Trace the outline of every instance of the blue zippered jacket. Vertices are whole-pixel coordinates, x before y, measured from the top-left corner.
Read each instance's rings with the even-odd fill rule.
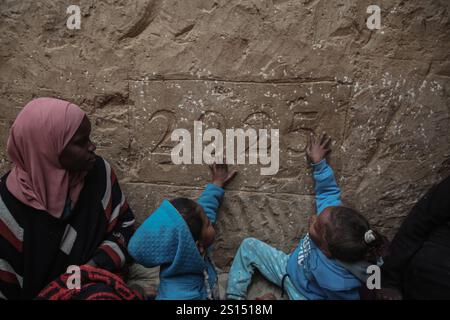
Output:
[[[300,241],[299,245],[291,255],[287,267],[287,273],[294,285],[307,299],[316,300],[354,300],[359,299],[359,289],[362,282],[340,263],[337,260],[326,257],[310,238],[308,234]],[[340,198],[341,193],[335,179],[333,171],[327,163],[325,159],[313,165],[314,173],[317,213],[320,214],[326,207],[343,205]]]
[[[136,262],[146,267],[153,267],[160,266],[160,283],[156,300],[200,300],[208,298],[208,289],[213,290],[217,283],[217,274],[213,265],[208,257],[202,257],[197,247],[187,224],[179,213],[168,200],[164,200],[158,209],[151,214],[137,230],[129,242],[128,251]],[[198,200],[211,222],[215,224],[217,211],[224,193],[223,189],[213,184],[209,184]]]

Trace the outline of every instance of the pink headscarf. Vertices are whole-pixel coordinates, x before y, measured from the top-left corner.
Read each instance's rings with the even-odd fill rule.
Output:
[[[40,98],[31,101],[24,107],[17,117],[11,129],[7,145],[7,151],[14,164],[6,183],[8,190],[21,202],[36,209],[46,211],[56,218],[60,218],[63,212],[68,194],[69,194],[73,206],[77,201],[83,185],[85,173],[70,173],[61,167],[59,160],[59,156],[80,126],[85,114],[78,106],[62,100],[51,98]]]

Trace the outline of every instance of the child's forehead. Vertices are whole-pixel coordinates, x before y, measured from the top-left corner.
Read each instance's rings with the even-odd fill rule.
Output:
[[[207,217],[203,207],[199,204],[197,202],[197,209],[201,216],[203,221],[205,221]]]

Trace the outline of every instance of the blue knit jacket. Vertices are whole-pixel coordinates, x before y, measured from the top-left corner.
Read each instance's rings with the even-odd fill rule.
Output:
[[[128,251],[136,262],[146,267],[153,267],[160,266],[160,283],[156,300],[199,300],[208,299],[208,290],[213,290],[217,283],[217,274],[208,256],[204,257],[200,254],[187,224],[179,213],[168,200],[164,200],[158,209],[151,214],[137,230],[129,242]],[[198,200],[211,222],[215,224],[217,211],[224,193],[223,189],[213,184],[209,184]]]

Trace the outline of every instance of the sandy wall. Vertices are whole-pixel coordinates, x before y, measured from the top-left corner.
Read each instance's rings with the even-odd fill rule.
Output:
[[[361,211],[380,230],[391,237],[416,200],[432,185],[450,173],[450,56],[450,2],[443,0],[411,1],[389,0],[380,1],[352,0],[177,0],[33,1],[1,0],[0,6],[0,171],[5,173],[9,165],[4,149],[10,124],[25,103],[36,96],[55,96],[78,103],[89,115],[98,152],[113,164],[131,205],[140,221],[165,197],[197,196],[208,179],[208,167],[198,165],[180,166],[171,164],[170,151],[174,144],[169,135],[176,128],[192,129],[194,120],[200,120],[211,128],[276,128],[280,130],[280,170],[275,176],[260,176],[258,166],[238,166],[239,175],[229,187],[219,218],[215,258],[219,266],[228,266],[239,243],[246,236],[258,237],[284,250],[293,248],[306,227],[308,215],[314,212],[311,172],[306,166],[304,150],[307,134],[328,131],[335,139],[331,161],[346,200]],[[366,25],[366,7],[377,3],[382,9],[381,29],[370,31]],[[68,30],[66,8],[72,4],[79,5],[82,11],[81,30]]]

